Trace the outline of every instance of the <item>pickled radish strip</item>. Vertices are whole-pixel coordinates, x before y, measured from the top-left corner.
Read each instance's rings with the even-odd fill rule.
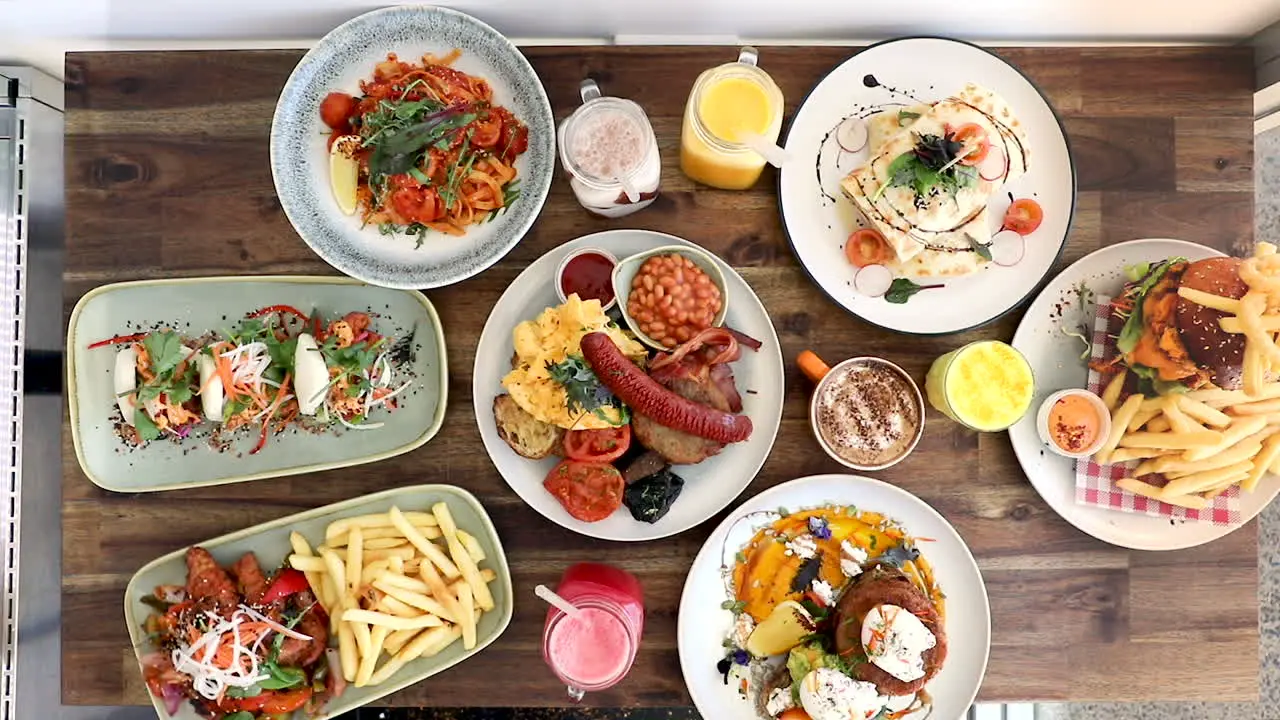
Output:
[[[861,268],[855,276],[854,283],[855,290],[861,294],[874,298],[882,297],[889,289],[895,277],[892,272],[886,265],[874,264]]]
[[[985,181],[992,182],[1006,178],[1008,171],[1008,159],[1005,153],[998,148],[993,146],[978,167],[979,176]]]
[[[847,152],[858,152],[866,145],[868,138],[868,130],[865,122],[860,117],[852,116],[844,120],[838,127],[836,133],[836,140],[840,147]]]

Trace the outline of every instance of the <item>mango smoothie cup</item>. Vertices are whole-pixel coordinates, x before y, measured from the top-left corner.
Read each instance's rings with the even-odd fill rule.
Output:
[[[1006,430],[1024,417],[1031,408],[1035,392],[1034,378],[1030,365],[1022,354],[1007,343],[992,340],[973,342],[940,356],[932,365],[926,377],[926,392],[931,405],[949,418],[970,429],[981,432],[997,432]]]

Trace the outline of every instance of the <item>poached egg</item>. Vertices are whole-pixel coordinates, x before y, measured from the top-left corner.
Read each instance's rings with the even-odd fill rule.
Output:
[[[938,640],[918,617],[900,606],[887,604],[874,607],[865,616],[862,626],[861,639],[869,661],[890,675],[904,682],[910,682],[920,679],[926,674],[923,653],[935,646]]]
[[[814,720],[867,720],[878,714],[886,705],[888,698],[880,694],[873,683],[853,679],[836,670],[828,668],[817,668],[806,675],[800,683],[799,696],[803,709]]]

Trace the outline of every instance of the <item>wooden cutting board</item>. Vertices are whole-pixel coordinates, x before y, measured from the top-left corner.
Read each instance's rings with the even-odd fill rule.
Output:
[[[591,72],[612,93],[639,101],[651,116],[664,160],[662,196],[647,211],[613,222],[580,210],[563,178],[557,179],[537,225],[504,260],[471,281],[428,293],[443,317],[451,361],[450,401],[443,431],[415,452],[376,465],[226,487],[136,496],[111,495],[92,486],[78,470],[67,429],[63,434],[63,700],[73,704],[144,704],[146,700],[120,611],[124,586],[135,569],[164,552],[307,508],[407,483],[447,482],[472,490],[489,509],[508,549],[519,599],[513,623],[497,644],[470,662],[388,698],[391,705],[565,705],[567,697],[539,657],[544,608],[531,594],[535,583],[553,583],[569,563],[589,558],[617,563],[642,578],[649,613],[640,654],[628,679],[612,691],[589,695],[586,702],[606,706],[689,705],[676,654],[676,610],[687,567],[714,522],[665,541],[631,545],[591,541],[561,529],[527,508],[503,482],[484,452],[471,409],[471,362],[483,321],[502,291],[526,264],[567,239],[608,228],[641,227],[685,236],[719,254],[736,267],[768,306],[788,360],[807,347],[830,359],[869,353],[886,356],[922,378],[931,359],[971,339],[1011,337],[1020,313],[983,330],[945,338],[910,338],[881,331],[842,312],[810,284],[790,253],[780,225],[772,174],[747,193],[722,192],[696,186],[678,170],[678,137],[685,98],[698,72],[736,56],[733,48],[538,47],[525,50],[546,87],[558,120],[578,105],[578,81]],[[1254,522],[1207,547],[1170,553],[1139,553],[1107,546],[1073,529],[1044,504],[1023,476],[1005,435],[976,435],[930,411],[923,443],[908,460],[877,476],[908,489],[936,507],[958,528],[979,560],[990,592],[994,637],[982,700],[1251,700],[1258,696],[1257,538]],[[277,94],[302,53],[293,51],[74,53],[67,56],[67,260],[64,278],[65,309],[92,287],[121,280],[222,274],[333,273],[293,232],[276,198],[268,163],[268,133]],[[1252,54],[1247,48],[1142,48],[1000,48],[1046,92],[1065,119],[1078,169],[1079,203],[1063,266],[1100,246],[1139,237],[1179,237],[1241,254],[1253,244]],[[791,365],[778,444],[747,496],[796,476],[841,470],[815,445],[806,421],[808,387]],[[788,99],[788,116],[809,89],[853,47],[762,48],[762,61]]]

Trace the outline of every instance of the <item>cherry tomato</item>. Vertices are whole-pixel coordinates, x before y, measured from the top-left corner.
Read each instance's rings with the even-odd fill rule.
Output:
[[[811,720],[811,716],[806,713],[802,708],[792,708],[782,712],[778,717],[777,720]]]
[[[1011,230],[1023,236],[1033,233],[1041,224],[1043,220],[1043,209],[1037,201],[1029,198],[1022,198],[1013,202],[1006,213],[1003,223],[1003,229]]]
[[[628,424],[615,428],[592,430],[572,430],[566,433],[563,444],[566,456],[571,459],[589,462],[610,463],[622,456],[630,447],[632,435],[631,428]]]
[[[846,256],[850,263],[858,267],[864,267],[875,264],[883,264],[893,257],[892,251],[882,234],[875,229],[863,228],[854,231],[849,237],[844,246]]]
[[[313,691],[311,685],[305,685],[296,689],[285,691],[273,691],[260,709],[269,714],[280,714],[292,712],[302,707],[311,697]]]
[[[488,119],[478,120],[472,125],[473,131],[470,143],[474,146],[482,148],[491,148],[499,143],[501,138],[503,125],[499,117],[491,115]]]
[[[990,149],[990,145],[986,131],[979,125],[975,123],[963,124],[953,132],[951,140],[959,142],[972,149],[961,159],[961,163],[967,165],[976,165],[982,162],[987,156]]]
[[[391,193],[390,202],[392,207],[400,217],[409,222],[429,223],[441,219],[445,213],[444,205],[435,189],[415,184],[403,184]]]
[[[595,522],[605,519],[621,506],[625,482],[620,472],[610,464],[585,462],[574,460],[563,460],[553,468],[544,481],[544,488],[557,498],[571,516],[585,522]]]
[[[525,152],[528,147],[528,128],[508,113],[505,113],[502,128],[502,134],[497,147],[505,153],[500,159],[505,163],[510,164],[514,162],[517,156]]]
[[[326,125],[334,130],[343,131],[349,129],[349,121],[357,106],[356,100],[350,95],[340,92],[330,92],[323,100],[320,106],[320,112],[322,120]]]

